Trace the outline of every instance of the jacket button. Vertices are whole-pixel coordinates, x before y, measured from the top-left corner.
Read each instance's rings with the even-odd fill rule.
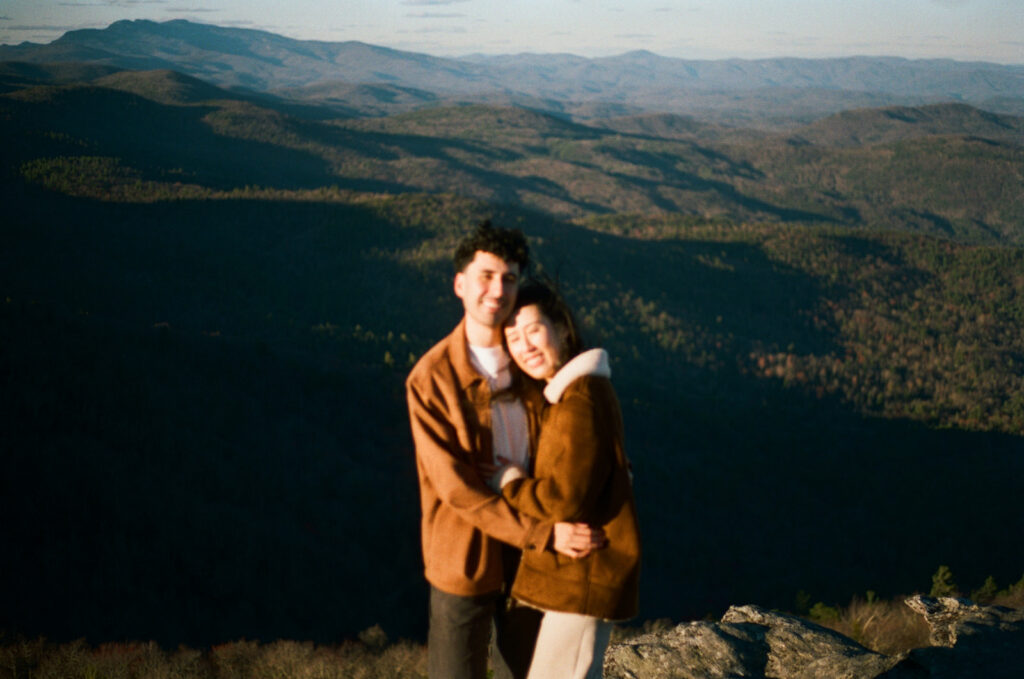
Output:
[[[527,549],[532,550],[536,549],[535,544],[533,543],[528,543],[526,546]]]

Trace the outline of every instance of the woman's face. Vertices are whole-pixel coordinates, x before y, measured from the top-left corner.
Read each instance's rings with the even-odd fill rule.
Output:
[[[534,379],[549,380],[561,366],[566,331],[556,326],[542,313],[537,305],[527,305],[514,312],[507,322],[504,329],[506,341],[510,355],[522,371]]]

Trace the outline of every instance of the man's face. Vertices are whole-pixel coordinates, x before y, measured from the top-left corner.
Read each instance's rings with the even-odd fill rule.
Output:
[[[518,289],[519,267],[518,263],[510,263],[489,252],[477,251],[473,259],[464,270],[456,274],[454,284],[455,294],[462,300],[468,320],[488,328],[500,328],[508,316],[514,303]]]

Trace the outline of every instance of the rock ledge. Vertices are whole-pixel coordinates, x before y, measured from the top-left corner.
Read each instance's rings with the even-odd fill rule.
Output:
[[[892,657],[870,651],[851,639],[803,619],[751,606],[732,606],[718,623],[696,622],[680,624],[671,630],[643,635],[611,646],[605,655],[604,676],[609,679],[733,679],[763,677],[779,679],[875,679],[982,677],[993,679],[1024,678],[1024,610],[979,605],[966,599],[915,597],[905,600],[910,608],[923,615],[931,628],[931,647]]]

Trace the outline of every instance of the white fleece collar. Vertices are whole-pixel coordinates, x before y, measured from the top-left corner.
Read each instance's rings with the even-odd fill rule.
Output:
[[[611,373],[608,355],[606,351],[598,348],[582,352],[563,366],[548,383],[544,390],[544,395],[549,403],[557,403],[568,386],[578,378],[589,375],[610,378]]]

